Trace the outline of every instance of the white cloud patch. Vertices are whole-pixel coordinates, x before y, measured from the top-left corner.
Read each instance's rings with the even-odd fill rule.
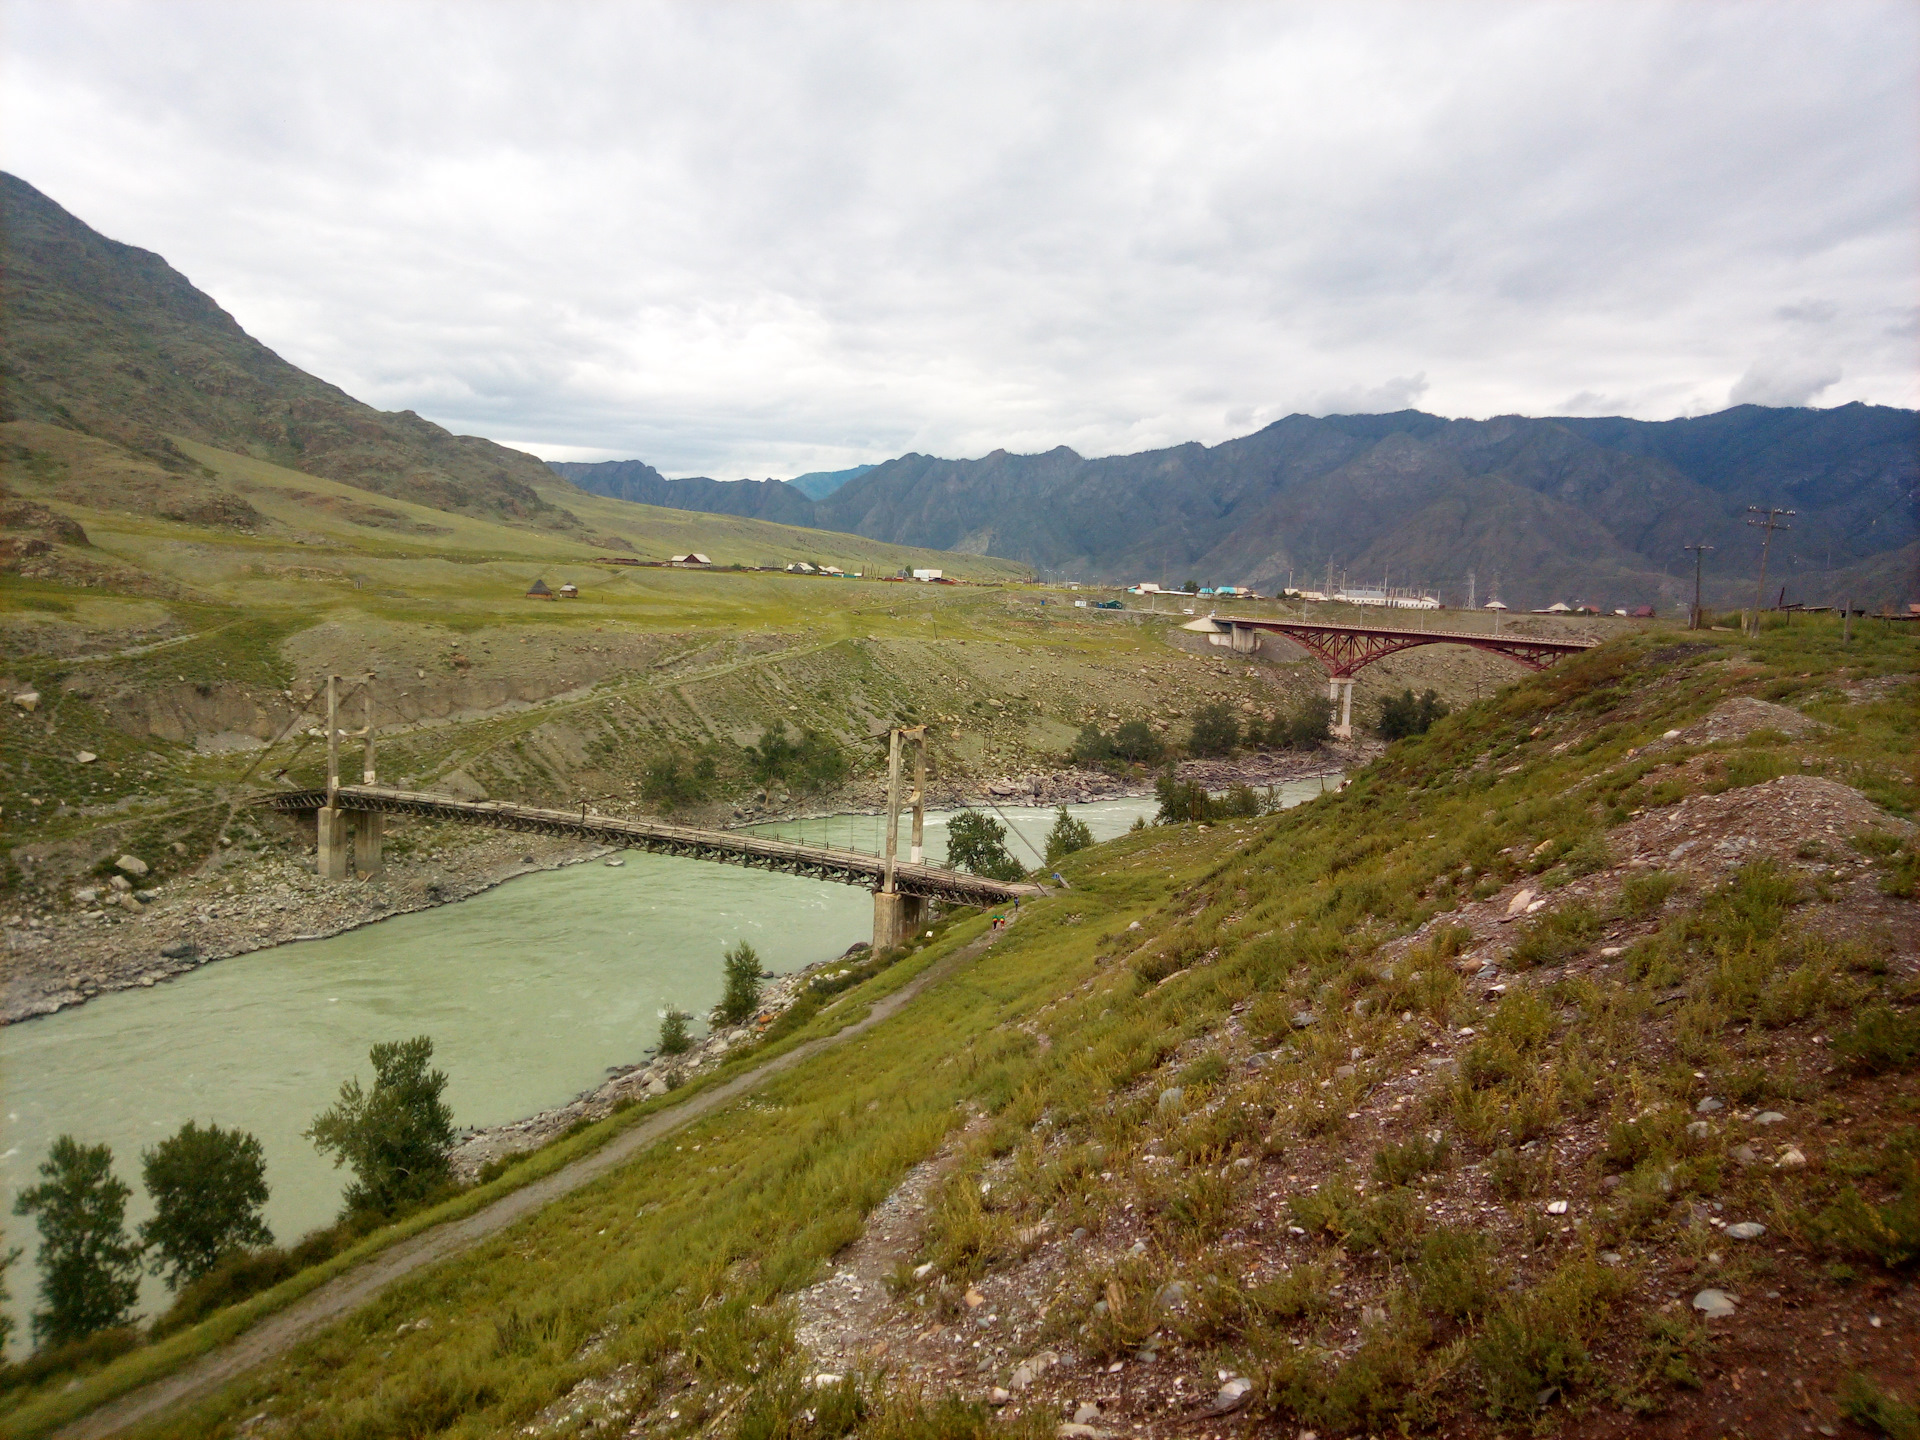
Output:
[[[1715,406],[1729,387],[1915,405],[1920,380],[1906,312],[1920,247],[1920,9],[1903,0],[1533,3],[939,3],[436,3],[0,0],[0,162],[112,237],[161,252],[275,350],[363,399],[549,454],[639,455],[670,473],[793,474],[918,450],[951,455],[1068,444],[1090,455],[1231,435],[1293,410],[1425,408],[1448,414],[1550,413],[1569,396],[1623,397],[1627,413],[1661,417]],[[1813,328],[1833,365],[1796,378],[1747,367]]]
[[[1779,357],[1756,361],[1732,387],[1728,396],[1729,405],[1808,406],[1842,380],[1844,371],[1837,363],[1796,357]]]
[[[1431,388],[1425,373],[1411,376],[1396,377],[1374,385],[1357,385],[1319,393],[1311,398],[1302,408],[1306,413],[1318,416],[1328,415],[1389,413],[1417,407],[1422,397]]]

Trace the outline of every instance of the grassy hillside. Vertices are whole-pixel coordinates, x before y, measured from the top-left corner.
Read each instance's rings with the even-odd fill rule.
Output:
[[[1343,792],[1261,821],[1155,827],[1071,858],[1068,890],[1027,908],[1001,943],[869,1034],[800,1067],[453,1263],[406,1283],[207,1404],[139,1433],[319,1436],[644,1433],[814,1437],[1047,1432],[1076,1413],[1096,1431],[1516,1434],[1751,1433],[1876,1416],[1890,1432],[1915,1401],[1913,1267],[1920,1254],[1920,958],[1914,896],[1920,653],[1907,629],[1805,625],[1760,636],[1643,634],[1526,680],[1392,749]],[[981,932],[965,919],[810,1023],[827,1026]],[[876,1209],[910,1175],[914,1199]]]
[[[0,578],[0,677],[10,694],[41,693],[36,710],[7,706],[0,797],[17,855],[0,877],[41,903],[61,904],[62,877],[179,812],[191,846],[212,845],[228,801],[283,771],[291,782],[317,779],[322,749],[307,733],[324,675],[372,672],[384,775],[410,783],[513,798],[657,810],[645,781],[656,764],[714,765],[713,782],[672,801],[685,817],[725,823],[740,804],[869,802],[882,758],[869,735],[907,717],[935,721],[934,770],[939,784],[1055,766],[1080,726],[1140,718],[1177,743],[1195,706],[1217,699],[1264,717],[1323,685],[1311,661],[1233,657],[1173,628],[1181,618],[1073,609],[1066,594],[1004,587],[1005,562],[898,549],[865,539],[583,496],[587,527],[658,556],[699,549],[723,564],[773,565],[804,558],[870,574],[930,563],[979,583],[947,587],[726,570],[682,571],[595,563],[606,549],[570,536],[432,509],[180,439],[198,477],[190,495],[156,465],[62,428],[17,421],[0,429],[14,447],[0,472],[14,498],[0,518],[13,555]],[[809,798],[766,791],[744,751],[770,723],[821,730],[845,750],[853,789]],[[1459,652],[1417,651],[1363,672],[1361,715],[1388,689],[1434,685],[1456,704],[1508,677],[1507,664]],[[535,579],[578,585],[579,600],[530,602],[524,592]]]

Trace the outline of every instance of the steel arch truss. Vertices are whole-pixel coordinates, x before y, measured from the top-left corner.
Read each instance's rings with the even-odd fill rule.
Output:
[[[1320,661],[1331,679],[1350,679],[1359,669],[1391,654],[1428,644],[1462,645],[1506,656],[1533,671],[1545,670],[1564,655],[1582,653],[1598,642],[1578,640],[1556,640],[1510,635],[1362,627],[1215,616],[1216,625],[1283,635],[1301,645]]]

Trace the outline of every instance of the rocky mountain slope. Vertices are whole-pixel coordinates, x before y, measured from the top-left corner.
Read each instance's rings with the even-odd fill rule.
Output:
[[[563,530],[573,528],[572,516],[534,490],[552,476],[536,458],[477,437],[457,436],[411,412],[382,413],[295,367],[252,338],[216,303],[158,255],[102,236],[22,179],[0,173],[0,303],[6,318],[0,346],[0,420],[44,422],[97,438],[185,478],[200,470],[169,438],[183,437],[436,509]]]

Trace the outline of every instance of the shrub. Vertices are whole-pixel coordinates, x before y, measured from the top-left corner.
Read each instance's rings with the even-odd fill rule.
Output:
[[[1422,1307],[1437,1316],[1460,1323],[1476,1323],[1489,1313],[1506,1288],[1504,1274],[1494,1262],[1492,1242],[1483,1234],[1447,1228],[1429,1235],[1422,1241],[1414,1272]]]
[[[305,1134],[323,1154],[332,1155],[335,1165],[350,1164],[357,1177],[344,1194],[349,1211],[389,1216],[408,1203],[419,1200],[451,1179],[450,1155],[455,1141],[451,1109],[441,1098],[448,1080],[444,1072],[427,1069],[433,1052],[432,1038],[422,1035],[405,1041],[376,1043],[369,1052],[375,1078],[371,1091],[363,1091],[356,1077],[343,1082],[337,1104],[317,1117]]]
[[[747,749],[750,767],[762,784],[778,781],[797,791],[809,792],[834,787],[844,782],[851,771],[851,764],[843,749],[829,737],[813,729],[804,729],[797,741],[789,738],[784,720],[764,729],[758,745]]]
[[[1883,1390],[1867,1375],[1857,1371],[1849,1374],[1840,1391],[1841,1407],[1848,1418],[1893,1440],[1920,1440],[1920,1409]]]
[[[1410,688],[1404,690],[1400,696],[1385,696],[1380,703],[1379,734],[1389,742],[1425,733],[1433,723],[1448,713],[1447,707],[1439,700],[1435,691],[1429,688],[1417,699]]]
[[[1437,1133],[1430,1137],[1417,1137],[1404,1143],[1387,1145],[1376,1151],[1373,1161],[1374,1176],[1380,1183],[1390,1186],[1405,1186],[1426,1175],[1444,1170],[1450,1161],[1449,1147],[1445,1138]]]
[[[1920,1260],[1920,1165],[1909,1159],[1908,1171],[1896,1195],[1886,1204],[1873,1204],[1851,1185],[1817,1219],[1815,1229],[1835,1248],[1847,1256],[1873,1260],[1888,1269],[1903,1269]]]
[[[643,774],[642,795],[647,804],[666,812],[704,800],[709,792],[715,775],[715,765],[711,756],[704,756],[690,765],[682,755],[674,751],[651,762]]]
[[[949,825],[947,856],[949,865],[993,879],[1016,880],[1024,874],[1023,869],[1006,848],[1007,829],[1003,824],[977,811],[963,810],[954,816]]]
[[[151,1265],[156,1274],[165,1271],[170,1290],[202,1277],[232,1252],[272,1245],[273,1236],[259,1213],[269,1197],[262,1143],[250,1133],[210,1125],[204,1130],[189,1120],[176,1134],[142,1155],[143,1178],[155,1206],[155,1215],[140,1227],[143,1245],[159,1253]]]
[[[1419,1209],[1411,1193],[1403,1188],[1364,1198],[1345,1177],[1336,1177],[1314,1192],[1292,1197],[1287,1204],[1295,1224],[1359,1254],[1377,1251],[1396,1258],[1406,1257],[1419,1242]]]
[[[1630,1277],[1584,1258],[1568,1261],[1537,1287],[1501,1305],[1488,1319],[1470,1351],[1479,1371],[1487,1413],[1495,1419],[1530,1415],[1568,1394],[1588,1379],[1594,1370],[1587,1347],[1606,1318],[1609,1306],[1631,1291]]]
[[[1542,915],[1531,924],[1516,945],[1511,957],[1513,965],[1522,969],[1554,964],[1578,952],[1601,931],[1602,918],[1585,904],[1575,903]]]
[[[6,1307],[11,1297],[6,1282],[6,1273],[19,1258],[22,1253],[17,1247],[9,1250],[0,1250],[0,1372],[4,1372],[5,1366],[4,1356],[14,1328],[13,1317]]]
[[[1232,711],[1225,703],[1215,702],[1198,708],[1192,718],[1188,751],[1195,756],[1222,756],[1230,754],[1240,743],[1240,728]]]
[[[1911,1068],[1920,1057],[1920,1013],[1900,1012],[1881,1001],[1863,1010],[1854,1024],[1834,1037],[1834,1053],[1851,1066],[1871,1074]]]
[[[1063,804],[1058,809],[1055,822],[1046,839],[1045,856],[1048,864],[1053,865],[1068,855],[1090,847],[1094,843],[1090,828],[1082,821],[1072,816]]]
[[[723,962],[724,994],[715,1011],[724,1023],[739,1024],[751,1018],[759,1006],[761,994],[760,963],[757,953],[749,943],[742,941],[724,952]]]
[[[1679,885],[1679,877],[1668,872],[1653,871],[1628,877],[1622,885],[1621,900],[1629,915],[1639,918],[1650,916],[1661,910],[1669,897]]]
[[[682,1055],[691,1048],[692,1041],[689,1029],[690,1014],[675,1007],[670,1007],[661,1013],[661,1021],[656,1049],[660,1055]]]
[[[98,1368],[138,1347],[141,1333],[130,1325],[95,1331],[84,1338],[42,1348],[18,1364],[0,1366],[0,1393],[37,1386],[52,1377]]]
[[[33,1312],[32,1325],[36,1346],[61,1346],[128,1323],[139,1289],[140,1248],[126,1235],[123,1213],[132,1189],[112,1174],[112,1150],[106,1145],[82,1146],[69,1135],[61,1135],[38,1170],[43,1182],[17,1194],[14,1213],[35,1216],[41,1239],[38,1256],[45,1309]]]
[[[304,1266],[294,1255],[277,1247],[260,1250],[227,1254],[214,1267],[180,1287],[172,1305],[149,1326],[149,1337],[156,1340],[192,1325],[213,1312],[273,1287],[297,1273]],[[330,1253],[305,1263],[321,1263]]]

